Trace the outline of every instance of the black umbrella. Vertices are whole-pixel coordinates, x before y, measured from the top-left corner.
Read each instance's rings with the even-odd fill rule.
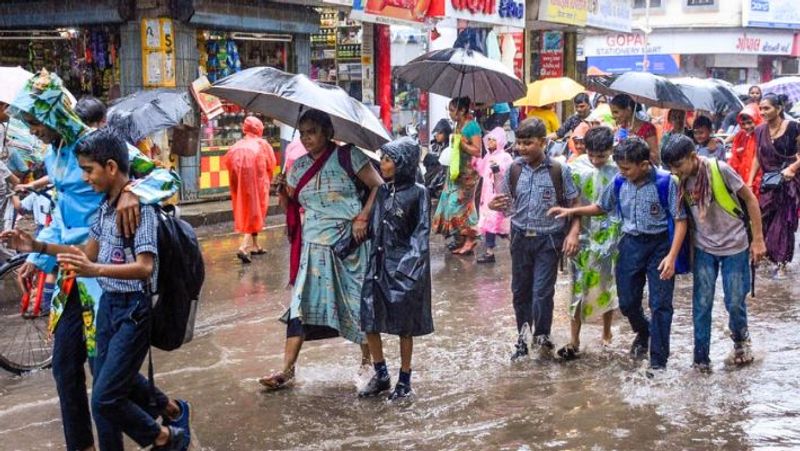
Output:
[[[186,114],[192,110],[192,104],[188,93],[165,89],[157,89],[148,91],[141,91],[122,98],[113,103],[107,114],[108,125],[116,129],[131,143],[136,143],[148,135],[155,132],[179,125]]]
[[[512,102],[525,96],[527,91],[525,84],[517,77],[512,70],[502,63],[491,59],[476,51],[460,48],[450,48],[430,52],[417,58],[397,69],[397,75],[419,89],[451,98],[467,96],[474,102],[488,104],[506,102]]]
[[[204,90],[207,93],[231,101],[247,110],[259,112],[286,124],[295,125],[302,111],[310,109],[317,109],[330,115],[334,126],[334,139],[352,144],[367,150],[375,150],[392,139],[376,115],[363,104],[352,98],[339,87],[314,82],[304,75],[291,74],[269,67],[253,67],[223,78]]]
[[[648,106],[684,110],[695,110],[691,102],[684,94],[679,87],[663,77],[646,72],[627,72],[617,77],[611,78],[594,78],[589,80],[589,88],[607,95],[627,94],[637,102]]]
[[[696,110],[701,110],[716,113],[723,113],[727,111],[740,111],[744,106],[732,86],[727,85],[712,79],[704,79],[692,77],[673,78],[670,81],[677,85],[694,106]]]

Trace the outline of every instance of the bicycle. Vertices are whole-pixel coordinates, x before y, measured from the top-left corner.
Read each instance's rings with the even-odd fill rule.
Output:
[[[27,259],[28,254],[17,254],[0,267],[0,367],[15,374],[20,374],[49,367],[52,362],[53,339],[49,331],[49,314],[42,309],[43,288],[47,274],[42,271],[38,271],[31,282],[22,281],[19,271]],[[52,210],[55,206],[52,198],[47,192],[52,187],[47,187],[40,191],[30,191],[48,198]],[[12,227],[16,226],[17,216],[15,211],[11,223]]]

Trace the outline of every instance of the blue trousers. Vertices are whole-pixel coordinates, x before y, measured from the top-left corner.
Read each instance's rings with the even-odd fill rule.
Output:
[[[729,315],[729,329],[734,342],[743,341],[749,339],[747,320],[746,296],[750,289],[750,268],[749,250],[730,256],[716,256],[695,247],[693,297],[694,347],[694,363],[709,363],[712,306],[714,302],[716,281],[721,269],[723,283],[724,303]]]
[[[668,255],[671,244],[667,233],[652,235],[635,235],[625,234],[619,244],[619,258],[616,268],[616,279],[620,310],[629,321],[633,331],[641,337],[650,338],[650,363],[652,367],[661,368],[666,366],[670,350],[669,344],[673,307],[674,278],[667,280],[660,280],[659,264]],[[648,286],[649,303],[652,319],[648,320],[643,309],[643,291],[646,282]]]
[[[168,398],[158,390],[151,393],[149,381],[139,372],[149,349],[149,325],[151,309],[150,298],[142,293],[111,293],[105,292],[100,301],[97,320],[97,354],[94,365],[94,380],[91,404],[98,432],[98,443],[101,451],[123,450],[123,432],[143,447],[152,445],[160,432],[160,426],[155,420],[168,404]],[[152,393],[155,403],[150,403]]]
[[[550,335],[553,316],[553,301],[558,268],[564,237],[563,233],[541,235],[529,237],[519,230],[511,230],[512,281],[513,303],[518,331],[521,332],[525,324],[533,327],[534,336]]]

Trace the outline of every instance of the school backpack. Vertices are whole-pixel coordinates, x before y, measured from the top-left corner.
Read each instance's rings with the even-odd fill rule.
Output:
[[[175,207],[171,206],[156,207],[158,227],[157,231],[159,268],[156,287],[151,289],[154,299],[151,317],[151,345],[163,350],[170,351],[178,348],[192,339],[200,294],[205,275],[204,263],[200,246],[193,228],[186,222],[179,218]]]
[[[550,158],[550,165],[548,169],[550,178],[555,190],[557,205],[564,207],[567,206],[564,191],[561,163]],[[516,189],[523,167],[527,163],[523,161],[514,161],[510,168],[510,193],[512,198],[516,198]]]
[[[670,183],[674,177],[668,172],[663,170],[657,169],[655,183],[661,207],[667,215],[668,229],[668,235],[671,244],[674,237],[675,227],[675,221],[669,205],[669,193]],[[691,272],[691,250],[690,241],[687,235],[684,239],[675,264],[675,274],[686,274]],[[614,179],[613,184],[614,195],[617,200],[617,214],[621,220],[623,217],[622,211],[619,200],[621,188],[626,179],[621,174],[617,174]]]

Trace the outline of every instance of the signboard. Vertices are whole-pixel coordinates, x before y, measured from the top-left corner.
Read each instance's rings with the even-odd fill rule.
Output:
[[[375,104],[374,67],[374,27],[368,23],[362,25],[361,68],[362,66],[362,103],[370,105]]]
[[[599,75],[618,74],[628,72],[640,72],[644,71],[645,60],[643,56],[612,56],[608,57],[591,57],[587,58],[587,75]],[[657,54],[655,55],[648,55],[646,61],[647,66],[646,71],[654,74],[665,75],[675,75],[680,73],[680,55],[671,55]]]
[[[794,33],[768,30],[697,30],[678,33],[670,32],[653,32],[646,39],[642,33],[609,33],[598,35],[589,35],[584,38],[583,46],[586,57],[643,55],[647,40],[647,54],[743,54],[791,56]]]
[[[174,37],[172,20],[168,18],[144,18],[141,23],[142,63],[143,83],[145,87],[176,87],[175,68]]]
[[[631,32],[632,16],[632,0],[593,0],[589,2],[588,8],[587,25],[593,27],[603,29],[626,32]]]
[[[212,85],[211,84],[206,76],[202,76],[191,83],[190,90],[194,98],[198,104],[201,110],[206,116],[209,121],[223,112],[223,107],[220,99],[212,95],[201,92]]]
[[[541,33],[540,69],[540,78],[544,78],[559,77],[563,76],[564,48],[564,37],[562,32],[550,31],[546,31]]]
[[[445,1],[445,17],[464,20],[472,22],[521,28],[525,28],[525,20],[526,4],[525,0],[433,0],[436,1]]]
[[[800,29],[800,6],[797,0],[743,0],[743,26],[748,27],[771,28]]]
[[[588,19],[588,6],[589,0],[541,0],[539,4],[539,11],[538,20],[577,26],[586,26]]]

